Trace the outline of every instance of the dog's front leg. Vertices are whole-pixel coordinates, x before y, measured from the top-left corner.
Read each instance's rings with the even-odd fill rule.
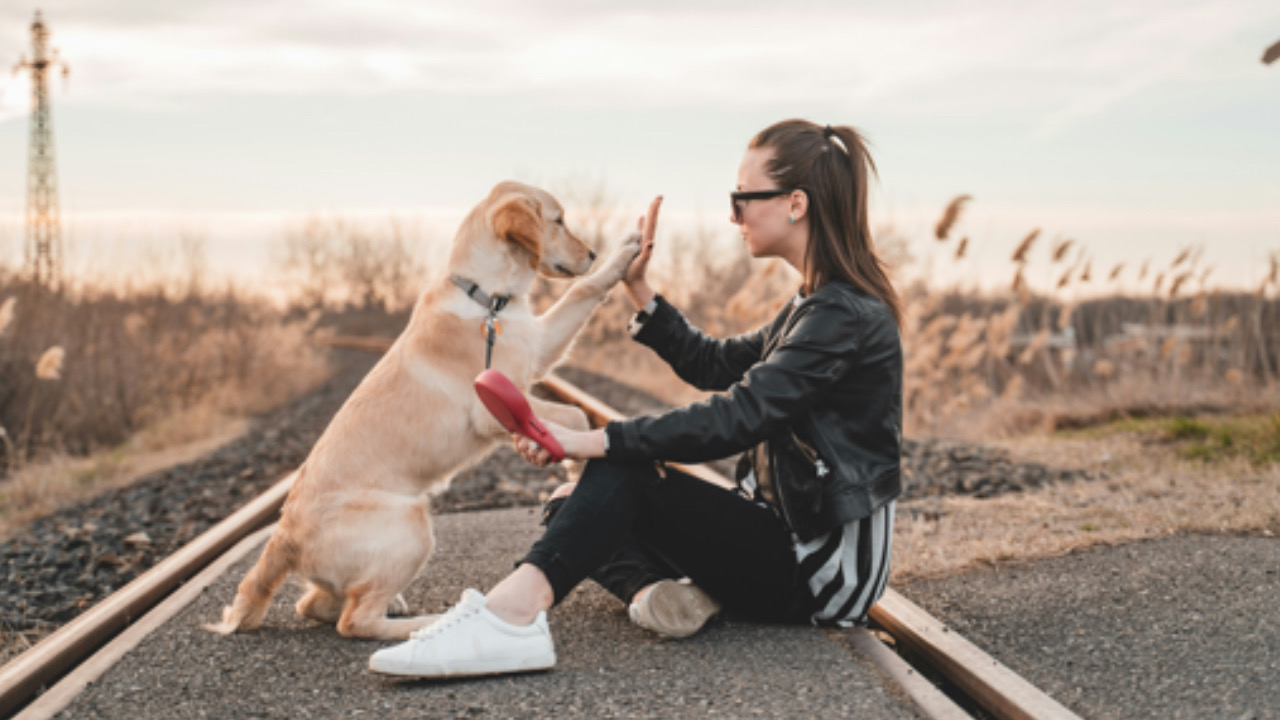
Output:
[[[540,329],[541,346],[534,367],[535,377],[543,377],[566,353],[574,338],[609,291],[622,279],[628,266],[640,251],[640,233],[634,233],[622,243],[598,269],[577,282],[550,308],[538,318]]]

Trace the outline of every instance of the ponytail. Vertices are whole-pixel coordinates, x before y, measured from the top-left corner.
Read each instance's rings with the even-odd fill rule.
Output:
[[[787,120],[775,124],[757,134],[748,148],[766,147],[775,150],[766,170],[778,187],[799,188],[807,194],[810,235],[804,257],[804,292],[808,294],[835,278],[847,281],[879,299],[888,307],[900,327],[902,319],[901,301],[889,278],[883,262],[876,253],[869,228],[868,197],[870,179],[877,171],[860,133],[848,126],[819,126],[806,120]]]

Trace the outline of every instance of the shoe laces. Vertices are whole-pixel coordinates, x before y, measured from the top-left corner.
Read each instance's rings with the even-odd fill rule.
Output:
[[[479,612],[483,608],[482,604],[464,600],[451,608],[430,624],[410,633],[410,639],[417,640],[428,638],[448,628],[456,625]]]

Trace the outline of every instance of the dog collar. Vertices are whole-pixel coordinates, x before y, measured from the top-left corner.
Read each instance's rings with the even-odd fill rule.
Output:
[[[450,275],[452,282],[460,288],[469,297],[487,310],[487,314],[483,327],[486,344],[485,368],[490,369],[492,352],[497,335],[501,333],[501,326],[497,319],[497,314],[512,300],[512,295],[490,295],[484,292],[477,283],[457,275]]]
[[[473,300],[494,314],[501,311],[512,299],[512,295],[490,295],[484,292],[478,284],[466,278],[456,275],[450,275],[451,281]]]

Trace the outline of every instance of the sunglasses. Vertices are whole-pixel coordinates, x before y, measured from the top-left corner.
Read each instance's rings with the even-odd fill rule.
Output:
[[[745,204],[752,200],[758,200],[769,199],[789,194],[795,190],[792,189],[777,189],[773,190],[730,192],[731,206],[731,213],[733,221],[738,223],[742,222]]]

